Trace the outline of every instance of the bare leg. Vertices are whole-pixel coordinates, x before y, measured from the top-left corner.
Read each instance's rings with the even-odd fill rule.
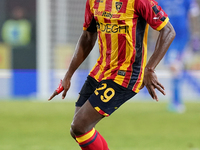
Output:
[[[77,136],[82,135],[91,130],[104,116],[103,116],[96,111],[92,106],[88,100],[87,100],[83,106],[81,107],[76,107],[75,113],[71,126],[71,133],[72,137],[73,137]]]
[[[81,107],[75,107],[75,111],[74,116],[75,116],[77,112],[78,112]],[[70,132],[71,136],[75,139],[75,135],[70,127]],[[73,120],[74,120],[74,119],[73,118]]]

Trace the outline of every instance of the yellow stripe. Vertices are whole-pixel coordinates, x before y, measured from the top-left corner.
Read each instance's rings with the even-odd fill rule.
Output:
[[[89,0],[89,2],[90,8],[93,8],[95,3],[95,0]],[[92,13],[94,14],[93,9],[90,9]]]
[[[83,30],[86,31],[88,29],[85,27],[83,27]]]
[[[91,131],[84,135],[80,137],[78,137],[75,139],[79,142],[77,143],[81,143],[87,140],[93,136],[95,132],[95,131],[94,127]]]
[[[95,107],[95,109],[99,112],[101,109],[99,107]]]
[[[147,57],[147,46],[148,32],[149,25],[147,23],[146,27],[143,41],[144,51],[143,58],[143,62],[142,66],[143,70],[142,71],[141,80],[137,87],[135,92],[138,93],[139,92],[139,88],[142,84],[142,83],[144,76],[144,70],[146,65]]]
[[[156,30],[159,31],[168,23],[169,19],[168,16],[163,23],[158,27],[157,28]]]
[[[132,39],[133,34],[132,33],[133,21],[132,19],[134,15],[132,12],[133,12],[134,4],[132,1],[128,1],[126,11],[126,13],[122,14],[120,18],[121,20],[125,20],[125,22],[129,27],[129,33],[126,33],[126,57],[125,55],[126,60],[125,61],[122,65],[119,70],[125,70],[125,72],[130,65],[131,61],[131,59],[134,53],[132,52],[136,49],[133,46],[133,37]],[[121,85],[123,83],[125,76],[117,75],[117,76],[114,81],[119,84]],[[133,8],[132,6],[133,4]]]
[[[94,107],[96,111],[97,109],[98,113],[101,109],[98,107]],[[108,117],[109,115],[107,113],[105,113],[101,115]]]

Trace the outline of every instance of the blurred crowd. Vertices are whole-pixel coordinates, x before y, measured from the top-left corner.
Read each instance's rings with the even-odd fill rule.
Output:
[[[2,48],[3,46],[4,52],[6,48],[8,52],[1,53],[1,58],[2,58],[0,62],[1,69],[36,69],[36,42],[35,31],[36,31],[35,27],[36,17],[34,13],[35,13],[35,9],[32,0],[27,0],[29,1],[24,2],[21,0],[16,1],[12,0],[2,0],[0,6],[1,4],[2,10],[1,8],[0,25],[0,44]],[[8,59],[10,61],[6,63],[5,63]]]

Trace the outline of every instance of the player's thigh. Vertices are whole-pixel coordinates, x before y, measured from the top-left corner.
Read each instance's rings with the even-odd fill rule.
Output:
[[[80,109],[82,107],[75,107],[75,108],[74,117]]]
[[[73,116],[72,127],[74,124],[74,120],[79,120],[79,121],[81,120],[77,117],[78,115],[77,114],[81,108],[82,107],[75,107],[74,118]],[[70,132],[71,136],[75,139],[75,135],[76,136],[73,130],[71,129],[73,128],[70,128]],[[79,122],[75,121],[75,124],[78,124],[76,123],[81,124]],[[81,116],[80,115],[80,117],[81,117]]]
[[[86,101],[82,107],[78,108],[77,107],[77,112],[75,113],[71,127],[72,127],[72,129],[76,136],[79,135],[83,134],[87,132],[93,128],[104,116],[98,113],[92,106],[89,101]]]
[[[88,75],[87,79],[84,84],[79,94],[80,94],[78,99],[76,103],[76,106],[74,116],[72,123],[72,128],[71,132],[74,132],[78,127],[81,131],[81,132],[89,130],[93,127],[95,126],[95,125],[103,116],[98,114],[94,109],[87,101],[89,97],[93,94],[96,88],[99,83],[93,78],[89,76]],[[75,132],[77,132],[76,130]]]

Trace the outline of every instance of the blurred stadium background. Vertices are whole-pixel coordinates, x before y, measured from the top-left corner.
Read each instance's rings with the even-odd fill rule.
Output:
[[[0,83],[1,87],[0,94],[0,99],[33,99],[46,100],[55,89],[60,81],[63,77],[69,64],[70,59],[74,51],[75,45],[82,31],[82,27],[84,16],[84,11],[85,1],[81,0],[19,0],[0,0],[0,29],[1,34],[0,41]],[[200,98],[200,73],[200,50],[195,52],[192,51],[191,45],[189,45],[188,50],[188,60],[186,64],[186,68],[189,73],[188,79],[182,81],[183,83],[181,89],[184,100],[189,101],[198,101]],[[88,58],[80,67],[72,79],[72,85],[70,91],[68,92],[67,99],[76,99],[78,93],[85,80],[88,73],[94,64],[98,55],[98,46],[96,46]],[[22,37],[20,43],[14,43],[11,39],[15,37],[6,37],[6,33],[10,30],[4,27],[5,22],[16,16],[12,15],[14,11],[18,11],[19,15],[21,10],[22,16],[26,22],[20,31],[26,38]],[[157,73],[160,80],[166,88],[166,96],[159,95],[162,100],[169,100],[171,95],[170,74],[168,70],[161,62],[157,69]],[[142,90],[140,94],[136,97],[143,100],[151,98],[146,90]],[[151,54],[153,49],[151,45],[156,42],[149,38],[149,55]],[[17,30],[12,36],[19,34]],[[153,32],[150,28],[150,37]],[[59,95],[57,98],[60,99]],[[28,41],[24,39],[29,39]]]

